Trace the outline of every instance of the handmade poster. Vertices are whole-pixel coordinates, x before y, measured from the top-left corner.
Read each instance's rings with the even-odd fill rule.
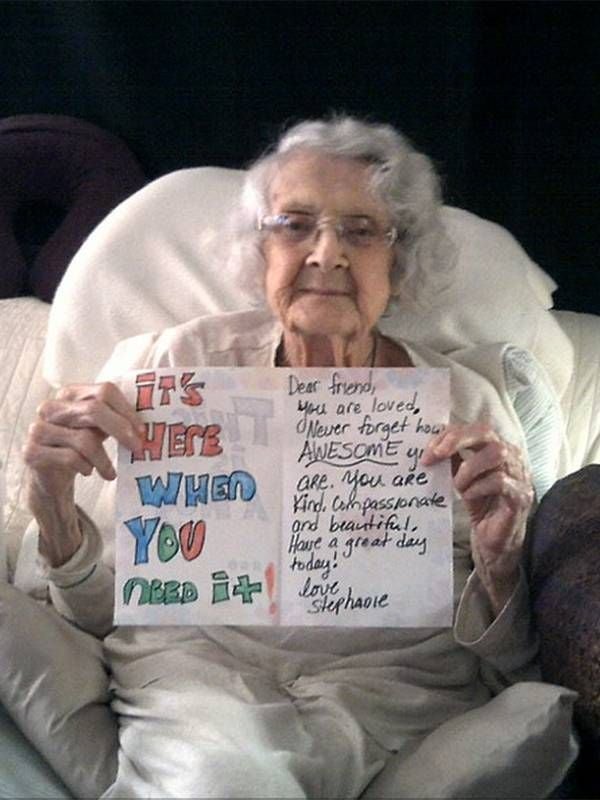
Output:
[[[192,624],[361,626],[380,627],[446,626],[452,624],[452,493],[449,461],[426,468],[419,463],[425,445],[449,420],[449,373],[443,369],[385,369],[162,368],[128,375],[121,384],[145,424],[143,447],[134,452],[119,447],[117,501],[115,616],[116,624]]]

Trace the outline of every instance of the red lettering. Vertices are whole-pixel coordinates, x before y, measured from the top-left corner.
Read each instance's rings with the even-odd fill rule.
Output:
[[[191,425],[186,429],[185,440],[185,455],[190,456],[194,455],[194,441],[196,437],[204,437],[205,433],[204,426],[198,425]]]
[[[209,424],[205,429],[201,455],[208,456],[214,456],[219,454],[223,451],[219,441],[218,435],[221,429],[221,426],[216,424]]]
[[[202,551],[204,546],[206,533],[206,526],[204,521],[199,521],[195,523],[189,522],[182,525],[179,531],[179,537],[181,549],[181,553],[186,561],[190,561],[198,557]]]
[[[161,456],[166,427],[166,423],[162,422],[158,423],[144,423],[145,431],[141,446],[132,452],[131,462],[145,460],[145,454],[149,452],[150,460],[160,460]]]
[[[194,375],[194,372],[187,372],[181,374],[181,383],[184,393],[181,397],[181,400],[183,404],[191,406],[198,406],[202,404],[203,398],[197,387],[204,384],[196,383],[190,383]]]
[[[175,380],[175,376],[171,375],[162,375],[159,380],[159,387],[162,391],[160,405],[170,405],[170,399],[169,392],[175,390],[176,386]]]
[[[141,447],[133,451],[131,461],[145,460],[147,452],[152,461],[161,460],[166,431],[168,427],[168,445],[167,454],[169,458],[199,455],[209,457],[219,455],[222,451],[219,438],[221,426],[217,424],[210,424],[205,427],[195,424],[186,427],[182,422],[175,422],[168,425],[164,422],[145,423],[145,432]],[[197,438],[202,440],[197,453],[195,451],[195,442]]]
[[[169,457],[174,457],[188,455],[186,451],[186,426],[182,423],[169,424],[169,439],[168,453]]]
[[[154,385],[156,378],[156,372],[148,372],[140,374],[136,377],[136,390],[137,394],[136,399],[136,408],[138,411],[143,410],[153,409],[153,397]]]
[[[136,410],[150,410],[154,408],[153,398],[157,374],[155,371],[139,374],[136,378]],[[180,377],[180,381],[183,393],[180,398],[182,403],[189,406],[200,406],[203,402],[203,397],[198,389],[205,385],[201,382],[192,382],[195,372],[183,372]],[[174,375],[164,375],[159,378],[158,386],[161,391],[160,405],[169,405],[171,401],[170,393],[176,390],[176,381]]]

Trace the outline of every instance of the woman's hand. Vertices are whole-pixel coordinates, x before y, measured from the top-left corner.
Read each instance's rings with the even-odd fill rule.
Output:
[[[487,424],[479,423],[463,426],[449,426],[429,442],[422,458],[423,465],[427,466],[451,457],[454,479],[454,485],[466,505],[471,521],[471,548],[476,571],[487,591],[496,615],[502,609],[516,587],[519,575],[519,566],[527,519],[534,497],[533,487],[519,449],[505,441]]]
[[[74,483],[76,474],[89,475],[95,470],[106,480],[114,480],[116,473],[103,445],[106,438],[112,436],[124,446],[134,449],[140,446],[143,429],[134,409],[117,387],[111,383],[67,386],[60,390],[54,399],[47,400],[37,409],[37,417],[31,426],[23,452],[25,462],[28,467],[28,504],[40,527],[40,550],[54,567],[65,563],[79,547],[81,540],[74,500]]]

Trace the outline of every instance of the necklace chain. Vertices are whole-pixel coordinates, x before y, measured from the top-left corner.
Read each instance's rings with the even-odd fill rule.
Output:
[[[374,339],[371,351],[367,360],[364,366],[374,367],[376,359],[378,348],[379,339],[379,335],[376,330],[374,334]]]

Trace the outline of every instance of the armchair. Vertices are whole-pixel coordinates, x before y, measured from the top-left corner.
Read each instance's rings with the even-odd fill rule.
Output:
[[[18,451],[36,404],[61,383],[92,380],[116,343],[121,339],[182,322],[194,316],[243,308],[251,303],[251,295],[228,280],[227,265],[222,260],[222,232],[227,230],[228,214],[241,185],[242,172],[212,168],[196,168],[165,175],[126,200],[101,222],[75,256],[58,288],[51,307],[29,297],[0,301],[0,324],[7,355],[1,362],[0,452],[6,465],[5,536],[8,557],[7,574],[21,591],[44,600],[46,588],[34,570],[36,539],[22,497],[23,468]],[[393,307],[385,325],[407,338],[418,338],[443,353],[504,345],[502,374],[492,376],[505,385],[526,434],[537,492],[540,497],[559,479],[600,458],[600,372],[596,355],[600,341],[600,317],[552,310],[553,281],[531,260],[503,228],[462,210],[446,207],[443,212],[447,231],[456,244],[457,257],[451,282],[425,299],[422,306]],[[14,687],[0,696],[23,731],[34,741],[33,730],[51,731],[56,722],[50,703],[45,704],[46,718],[33,718],[24,702],[9,703]],[[81,786],[60,752],[44,753],[71,793],[81,793]],[[92,480],[82,486],[82,507],[96,517],[97,491]],[[107,690],[101,675],[94,675],[89,704],[96,707]],[[72,746],[81,758],[93,758],[93,749],[73,739]],[[0,601],[0,616],[4,621],[10,593],[6,589]],[[24,693],[28,688],[22,674],[15,670],[14,679]],[[58,627],[55,642],[68,642]],[[24,321],[35,333],[31,343]],[[11,635],[7,633],[1,647],[8,647]]]

